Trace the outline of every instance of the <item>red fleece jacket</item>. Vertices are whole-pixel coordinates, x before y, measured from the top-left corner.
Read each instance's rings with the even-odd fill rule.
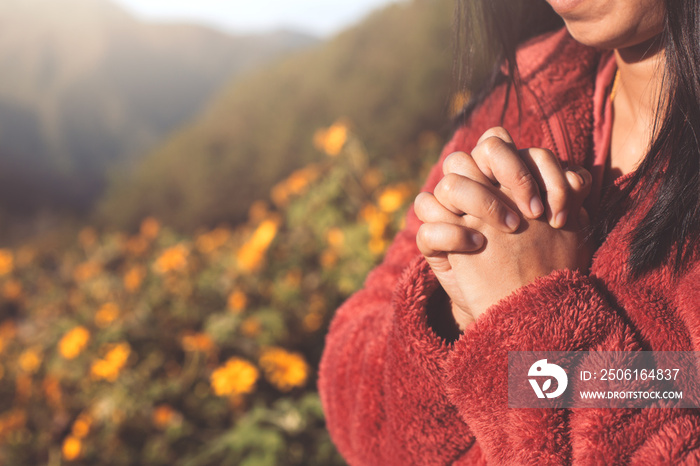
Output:
[[[452,344],[436,335],[429,324],[436,308],[446,304],[446,295],[417,248],[415,238],[420,222],[411,208],[405,229],[397,235],[382,264],[370,273],[363,289],[352,296],[337,312],[329,332],[320,369],[319,387],[330,434],[344,458],[352,465],[463,464],[700,464],[700,409],[510,409],[507,405],[507,351],[625,351],[629,350],[700,351],[700,262],[696,251],[691,266],[680,277],[672,275],[668,267],[661,267],[634,281],[627,275],[628,233],[641,217],[641,212],[627,212],[594,255],[590,274],[559,270],[519,290],[493,306]],[[535,39],[520,51],[518,57],[524,88],[520,121],[515,100],[511,98],[504,124],[519,147],[550,147],[563,161],[593,168],[594,132],[601,129],[594,108],[594,93],[599,104],[601,54],[576,42],[564,30]],[[499,125],[506,90],[497,88],[454,136],[429,176],[423,190],[432,191],[442,175],[441,164],[445,156],[456,150],[470,151],[484,130]]]

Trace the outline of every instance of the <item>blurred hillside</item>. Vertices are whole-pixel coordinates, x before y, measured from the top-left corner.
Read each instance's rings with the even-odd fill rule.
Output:
[[[211,95],[234,76],[290,51],[314,43],[314,39],[298,34],[281,32],[267,35],[233,37],[201,27],[182,25],[158,25],[141,23],[106,0],[0,0],[0,219],[31,214],[38,210],[69,209],[74,211],[89,208],[103,187],[105,170],[129,161],[149,150],[168,133],[188,120],[207,102]]]
[[[453,2],[449,0],[415,0],[388,7],[324,44],[234,80],[212,103],[194,123],[183,128],[149,155],[133,174],[115,178],[108,196],[101,208],[101,221],[121,227],[132,228],[145,216],[154,215],[169,225],[186,230],[223,221],[234,223],[243,219],[251,202],[266,196],[272,185],[296,168],[318,159],[321,155],[312,146],[314,131],[341,116],[346,118],[355,133],[362,139],[380,167],[391,178],[418,178],[418,168],[426,162],[420,158],[420,147],[441,141],[449,132],[452,65],[451,27]]]

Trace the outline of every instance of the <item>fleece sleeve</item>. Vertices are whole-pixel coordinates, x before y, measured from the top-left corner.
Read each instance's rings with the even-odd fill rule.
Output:
[[[698,464],[700,460],[700,413],[693,409],[615,409],[593,408],[563,409],[514,409],[508,407],[508,351],[634,351],[643,349],[643,344],[630,325],[607,299],[601,284],[593,277],[570,271],[557,271],[523,288],[496,304],[466,330],[451,352],[445,364],[448,396],[472,431],[490,464]],[[696,289],[697,283],[679,287],[679,293],[687,293],[682,305],[688,305],[692,288]]]

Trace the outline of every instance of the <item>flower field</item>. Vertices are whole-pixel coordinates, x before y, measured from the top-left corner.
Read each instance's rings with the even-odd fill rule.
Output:
[[[327,327],[334,310],[362,283],[367,273],[378,261],[401,224],[405,209],[417,192],[417,186],[371,165],[362,146],[343,121],[316,133],[314,143],[327,157],[290,175],[273,189],[269,198],[251,205],[247,223],[231,228],[223,226],[191,236],[180,235],[151,217],[144,220],[137,234],[83,228],[69,244],[43,240],[0,251],[0,464],[229,465],[330,465],[343,463],[329,440],[316,388],[317,368]]]

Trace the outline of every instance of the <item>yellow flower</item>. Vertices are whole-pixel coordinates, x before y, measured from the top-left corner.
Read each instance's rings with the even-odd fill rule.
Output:
[[[236,289],[230,293],[227,300],[229,309],[235,313],[239,313],[243,311],[247,304],[247,297],[240,289]]]
[[[73,359],[81,353],[89,341],[90,335],[87,329],[82,326],[77,326],[64,335],[59,342],[59,351],[62,356],[67,359]]]
[[[386,213],[392,213],[399,209],[405,202],[411,193],[410,188],[404,184],[397,185],[385,188],[380,195],[378,200],[378,204],[381,210]]]
[[[330,156],[336,156],[339,154],[346,142],[348,137],[348,128],[347,124],[339,120],[328,128],[326,129],[320,129],[316,131],[313,138],[314,146],[319,150]]]
[[[110,382],[114,382],[127,361],[131,351],[130,346],[125,342],[108,345],[106,347],[107,353],[104,358],[94,361],[91,367],[91,375],[94,380],[104,379]]]
[[[76,438],[80,439],[85,438],[88,434],[92,425],[93,420],[91,416],[86,413],[81,413],[78,417],[73,424],[71,434]]]
[[[119,309],[116,304],[112,302],[108,302],[103,305],[95,314],[95,324],[101,328],[105,328],[109,326],[112,322],[118,318],[119,314]]]
[[[150,240],[154,239],[157,237],[160,230],[160,223],[156,219],[152,217],[148,217],[141,222],[140,229],[140,233],[143,238]]]
[[[127,292],[133,293],[137,291],[140,287],[142,282],[146,275],[146,271],[143,267],[139,266],[135,266],[130,268],[124,276],[124,286]]]
[[[82,448],[81,440],[71,435],[64,440],[62,448],[62,452],[64,460],[71,461],[77,459],[80,455]]]
[[[236,396],[250,393],[253,391],[259,375],[257,368],[247,361],[236,357],[231,357],[226,363],[215,370],[211,376],[211,385],[215,394],[219,396]]]
[[[198,352],[209,353],[213,351],[214,347],[214,343],[211,338],[211,337],[203,333],[191,333],[183,336],[181,340],[181,343],[184,350],[190,352]]]
[[[183,270],[187,265],[189,253],[188,249],[183,244],[179,244],[164,251],[157,260],[154,267],[157,272],[162,274],[170,272]]]
[[[6,275],[12,272],[14,265],[14,257],[12,252],[8,249],[0,249],[0,276]]]
[[[97,233],[94,228],[90,227],[85,227],[79,232],[78,237],[79,242],[83,248],[88,249],[92,247],[96,244],[98,238]]]
[[[279,221],[275,219],[266,219],[256,229],[251,237],[239,250],[237,254],[237,260],[240,268],[245,271],[251,272],[257,269],[261,264],[264,258],[265,253],[277,234],[279,225]]]
[[[22,295],[22,287],[21,283],[17,280],[8,280],[4,285],[2,294],[4,299],[8,301],[17,301]]]
[[[267,379],[276,387],[282,391],[288,391],[293,388],[303,386],[306,382],[308,376],[309,370],[308,366],[303,357],[297,353],[292,353],[277,347],[273,347],[263,351],[259,363]]]
[[[42,356],[38,349],[30,348],[21,353],[18,360],[19,365],[20,369],[26,373],[31,374],[35,373],[39,369],[42,360]]]

